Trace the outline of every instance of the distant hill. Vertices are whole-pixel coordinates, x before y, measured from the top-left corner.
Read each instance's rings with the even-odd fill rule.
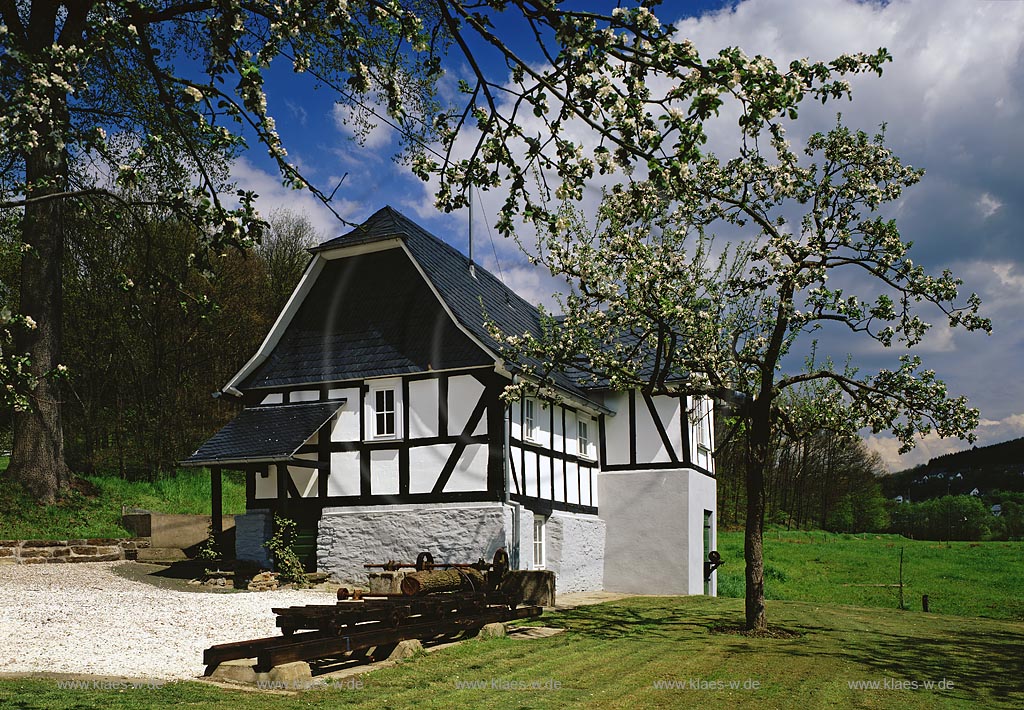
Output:
[[[976,488],[982,497],[994,490],[1024,492],[1024,437],[984,447],[978,447],[933,458],[928,463],[884,477],[880,480],[884,494],[888,499],[901,495],[914,501],[920,501],[947,495],[969,494]]]

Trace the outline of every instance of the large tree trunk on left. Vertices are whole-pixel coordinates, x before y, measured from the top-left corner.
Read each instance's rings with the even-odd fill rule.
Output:
[[[70,476],[64,458],[64,444],[61,420],[61,388],[59,382],[43,376],[58,366],[61,353],[63,304],[62,267],[64,244],[63,200],[57,198],[30,202],[24,210],[23,241],[29,248],[22,256],[21,271],[20,312],[34,320],[37,327],[22,332],[18,340],[18,351],[31,357],[31,371],[39,379],[30,397],[31,410],[16,413],[14,419],[14,442],[8,478],[21,483],[38,501],[50,504],[68,487]],[[66,189],[68,168],[65,151],[46,142],[26,157],[27,198],[37,198]]]

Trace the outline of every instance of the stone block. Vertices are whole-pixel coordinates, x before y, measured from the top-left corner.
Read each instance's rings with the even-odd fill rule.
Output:
[[[44,548],[66,546],[67,542],[66,540],[38,540],[34,539],[32,540],[26,540],[21,547],[26,548]]]
[[[519,599],[521,604],[539,606],[555,606],[555,573],[545,570],[513,570],[507,574],[501,585],[502,591],[515,594]]]
[[[393,661],[400,660],[411,657],[418,653],[424,651],[421,642],[417,639],[405,640],[398,643],[388,656],[386,660]]]
[[[255,685],[260,682],[268,682],[284,689],[293,689],[298,690],[307,688],[312,685],[312,676],[309,664],[305,662],[293,662],[276,666],[267,672],[256,672],[255,667],[256,659],[240,659],[221,663],[215,668],[207,673],[208,677],[214,680]]]
[[[480,639],[498,638],[505,637],[507,634],[505,624],[496,622],[487,624],[482,627],[479,632],[478,637]]]
[[[52,557],[57,558],[63,558],[71,556],[71,550],[65,546],[60,548],[53,548],[52,553]]]
[[[34,547],[30,548],[23,548],[21,552],[21,558],[48,558],[53,556],[53,548]]]
[[[105,545],[103,546],[96,546],[96,554],[101,555],[108,555],[113,554],[120,555],[122,551],[118,545]]]
[[[97,547],[95,546],[75,545],[70,548],[74,555],[93,555],[97,554]]]
[[[0,547],[0,557],[13,557],[15,553],[15,549],[8,547]]]
[[[21,564],[44,564],[51,558],[37,557],[22,557],[21,560]],[[73,558],[65,558],[68,559],[75,559]]]
[[[67,541],[69,546],[73,547],[76,546],[82,546],[87,544],[86,539],[72,539]]]
[[[406,571],[385,571],[383,572],[376,572],[368,574],[369,586],[369,590],[370,594],[384,594],[401,593],[401,581],[406,576]]]
[[[71,557],[52,557],[46,559],[46,563],[65,563],[70,561]]]
[[[0,566],[4,566],[15,565],[19,563],[18,559],[13,557],[7,557],[3,558],[0,558]]]
[[[117,539],[105,538],[100,538],[96,539],[87,539],[84,544],[99,546],[110,546],[117,545],[118,541]]]
[[[15,540],[0,540],[0,547],[18,547],[21,545],[21,541]]]
[[[99,555],[79,556],[75,556],[64,558],[69,562],[73,562],[77,563],[82,562],[94,562],[117,561],[122,559],[121,554],[111,554],[109,555]]]

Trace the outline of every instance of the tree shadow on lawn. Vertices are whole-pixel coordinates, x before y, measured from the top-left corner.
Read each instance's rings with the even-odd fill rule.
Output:
[[[778,652],[803,658],[828,657],[840,661],[848,676],[836,677],[842,683],[860,681],[915,681],[920,685],[946,680],[954,685],[943,694],[973,701],[985,699],[991,702],[1013,699],[1016,707],[1024,707],[1024,626],[1010,622],[853,607],[826,607],[789,603],[777,614],[791,621],[795,612],[802,619],[790,626],[806,634],[800,643],[786,647],[772,647]]]
[[[743,618],[742,607],[738,611],[728,608],[736,605],[736,600],[728,600],[725,604],[702,597],[665,598],[661,597],[638,597],[629,599],[593,605],[552,613],[546,612],[538,622],[546,626],[562,627],[579,635],[602,639],[618,639],[642,636],[654,639],[678,640],[706,634],[724,626],[741,624]]]
[[[953,683],[952,695],[974,700],[987,696],[993,699],[1013,699],[1024,708],[1024,634],[988,628],[980,623],[973,629],[965,619],[962,624],[951,630],[937,628],[933,634],[909,627],[905,633],[870,630],[859,634],[846,634],[836,656],[856,663],[870,670],[876,676],[865,680],[892,679],[917,682],[931,681],[935,683],[945,680]],[[942,625],[946,618],[936,622]],[[807,653],[814,653],[813,649],[807,649]]]

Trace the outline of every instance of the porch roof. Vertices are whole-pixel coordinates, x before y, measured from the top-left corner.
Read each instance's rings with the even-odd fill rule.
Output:
[[[332,401],[284,405],[259,406],[247,408],[202,445],[187,459],[181,463],[185,466],[222,466],[235,464],[271,463],[291,460],[301,447],[346,404],[345,398]]]

